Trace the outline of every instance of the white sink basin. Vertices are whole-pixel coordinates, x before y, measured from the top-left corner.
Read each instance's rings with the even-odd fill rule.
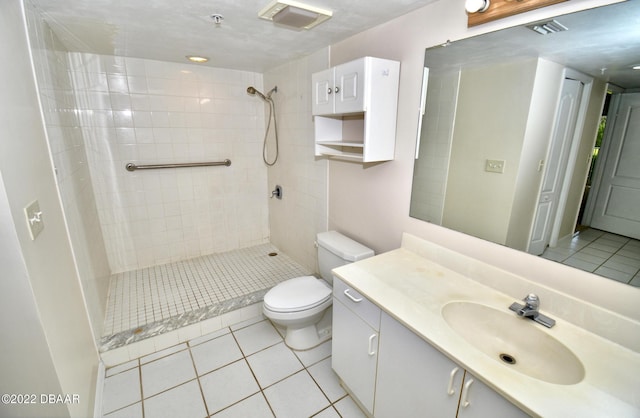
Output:
[[[540,325],[529,319],[521,318],[506,308],[502,311],[477,303],[460,301],[447,303],[442,310],[442,315],[449,326],[459,335],[474,347],[503,365],[527,376],[554,384],[569,385],[579,383],[584,377],[585,372],[581,361],[563,344],[542,330]]]

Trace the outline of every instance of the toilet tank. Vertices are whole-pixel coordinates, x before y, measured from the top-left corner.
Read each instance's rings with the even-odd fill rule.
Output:
[[[332,285],[333,279],[331,272],[332,269],[346,264],[374,256],[374,251],[367,247],[335,231],[330,231],[317,234],[318,256],[318,261],[321,277]]]

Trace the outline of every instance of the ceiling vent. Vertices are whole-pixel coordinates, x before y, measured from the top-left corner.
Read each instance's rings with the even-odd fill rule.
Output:
[[[536,24],[527,25],[528,28],[539,34],[544,35],[560,32],[567,31],[568,29],[567,27],[555,20],[549,20],[549,21],[534,23]]]
[[[287,0],[277,0],[272,2],[259,12],[259,17],[268,20],[270,20],[277,24],[297,29],[310,29],[328,19],[332,16],[332,11],[327,10],[306,5],[295,1]]]

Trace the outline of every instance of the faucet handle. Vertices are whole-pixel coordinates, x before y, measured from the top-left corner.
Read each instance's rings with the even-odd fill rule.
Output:
[[[535,309],[539,308],[540,304],[540,300],[538,296],[536,294],[530,293],[522,300],[525,302],[526,306]]]

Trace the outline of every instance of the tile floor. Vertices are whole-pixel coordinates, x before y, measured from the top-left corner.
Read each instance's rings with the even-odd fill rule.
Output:
[[[622,236],[593,229],[587,229],[567,239],[559,241],[558,245],[553,248],[547,248],[542,257],[556,261],[618,281],[640,287],[640,241]]]
[[[107,370],[103,393],[103,413],[105,418],[142,418],[269,417],[365,417],[339,384],[337,377],[331,368],[331,340],[312,350],[300,352],[290,350],[284,343],[280,332],[264,317],[260,316],[253,319],[111,368]]]

